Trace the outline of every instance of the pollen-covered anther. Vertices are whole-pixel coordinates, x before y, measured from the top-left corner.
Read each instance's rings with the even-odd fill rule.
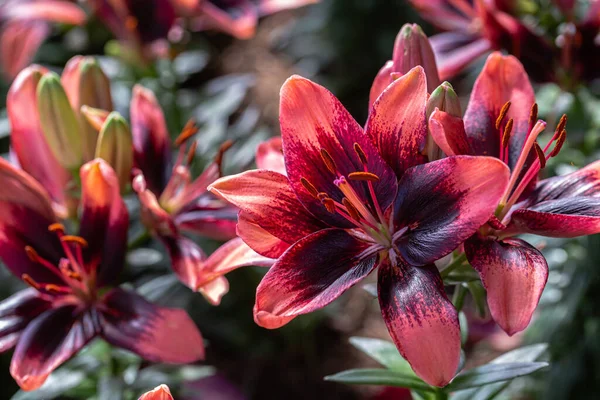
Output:
[[[37,252],[30,246],[25,246],[25,251],[28,258],[33,262],[38,262],[39,260],[39,256]]]
[[[566,139],[567,132],[564,128],[557,137],[556,143],[549,155],[549,157],[555,157],[560,151]]]
[[[529,121],[529,125],[530,127],[534,125],[537,120],[538,114],[538,107],[537,103],[534,103],[531,108],[530,112]]]
[[[360,221],[360,214],[356,208],[354,206],[348,199],[344,197],[342,200],[342,204],[347,208],[348,213],[354,220],[359,221]]]
[[[194,119],[190,119],[186,124],[182,130],[182,131],[179,136],[175,139],[174,144],[177,146],[179,146],[186,142],[189,138],[193,136],[198,132],[198,128],[195,123]]]
[[[197,143],[198,142],[194,141],[188,150],[186,157],[186,164],[190,166],[194,159],[196,154]]]
[[[507,147],[511,136],[514,122],[512,118],[510,119],[509,119],[505,127],[502,138],[502,147]]]
[[[351,180],[364,181],[369,181],[374,182],[379,181],[380,178],[375,174],[368,172],[353,172],[348,174],[348,178]]]
[[[330,198],[330,197],[327,193],[321,192],[320,191],[317,195],[317,198],[321,201],[323,201],[325,199]]]
[[[501,124],[510,108],[511,104],[511,102],[509,101],[505,103],[501,109],[498,117],[495,123],[495,125],[496,129],[500,129]]]
[[[233,145],[233,141],[231,140],[226,140],[226,141],[222,143],[216,156],[215,157],[214,162],[219,166],[219,170],[221,169],[221,165],[224,157],[224,155]]]
[[[328,197],[327,198],[323,198],[321,201],[324,206],[326,207],[327,211],[331,213],[335,213],[336,209],[334,200]]]
[[[506,225],[503,224],[496,216],[492,215],[487,222],[487,224],[491,227],[496,230],[502,230],[506,229]]]
[[[61,242],[74,243],[78,244],[83,247],[88,247],[88,242],[84,239],[81,237],[73,235],[66,235],[60,238]]]
[[[544,152],[537,142],[535,142],[534,145],[534,149],[539,160],[541,169],[545,168],[546,162],[546,157]]]
[[[301,177],[300,181],[303,186],[315,199],[319,199],[319,196],[318,198],[319,193],[315,186],[311,183],[305,178]]]
[[[68,292],[68,290],[57,285],[53,284],[43,284],[45,285],[40,285],[45,291],[53,293],[63,293]]]
[[[56,232],[63,233],[65,230],[65,226],[59,223],[54,223],[50,225],[49,224],[48,230],[51,232]]]
[[[565,128],[567,123],[567,115],[565,114],[563,114],[555,130],[555,135],[557,138],[559,134],[560,135]]]
[[[354,143],[353,147],[358,157],[363,165],[366,165],[368,160],[366,154],[358,143]]]
[[[333,159],[329,153],[325,149],[321,149],[320,152],[321,157],[327,168],[330,172],[334,174],[337,172],[337,168],[335,163]]]
[[[25,273],[23,275],[22,273],[21,279],[30,286],[38,290],[41,288],[41,285],[34,280],[31,276]]]

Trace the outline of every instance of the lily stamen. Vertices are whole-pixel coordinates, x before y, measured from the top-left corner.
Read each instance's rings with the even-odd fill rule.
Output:
[[[374,182],[379,181],[380,178],[375,174],[368,172],[353,172],[349,174],[348,175],[348,179],[352,180],[361,181],[369,181]]]
[[[302,177],[300,181],[304,188],[316,199],[318,199],[319,192],[318,191],[313,184],[309,182],[306,178]]]
[[[500,111],[499,115],[496,120],[495,125],[496,129],[500,130],[501,125],[509,109],[510,109],[511,104],[510,100],[503,105],[503,106]]]
[[[327,168],[332,174],[336,174],[337,172],[337,168],[335,163],[333,159],[329,153],[325,149],[321,149],[320,152],[321,157]]]
[[[354,143],[353,148],[362,164],[366,167],[368,159],[364,151],[358,143]]]

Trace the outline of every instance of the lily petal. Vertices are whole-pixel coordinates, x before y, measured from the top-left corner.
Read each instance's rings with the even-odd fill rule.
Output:
[[[386,209],[392,202],[395,194],[397,177],[383,160],[367,135],[334,95],[325,88],[299,76],[292,76],[281,86],[280,121],[286,167],[290,184],[299,199],[311,213],[331,225],[350,228],[352,224],[339,215],[329,213],[324,206],[307,191],[301,182],[302,177],[307,180],[319,191],[327,193],[331,198],[341,203],[343,194],[334,183],[339,174],[347,177],[349,173],[363,171],[363,165],[354,148],[357,143],[367,157],[367,170],[379,177],[379,181],[373,183],[377,199],[382,209]],[[369,198],[367,185],[362,182],[350,182],[359,197],[366,202]],[[328,153],[335,164],[336,174],[330,171],[321,154],[322,149]]]
[[[377,99],[381,94],[393,81],[390,75],[394,70],[394,64],[392,60],[388,60],[384,65],[379,71],[376,76],[373,82],[370,90],[369,103],[369,112],[370,114],[373,105]]]
[[[171,172],[171,165],[170,142],[164,114],[154,94],[149,90],[137,84],[134,88],[130,106],[131,120],[131,127],[133,140],[135,165],[143,172],[150,190],[159,196],[165,187]]]
[[[211,239],[223,241],[236,237],[237,209],[225,203],[221,204],[223,200],[211,199],[206,202],[214,201],[217,205],[204,204],[204,198],[197,202],[197,207],[188,207],[174,216],[173,220],[175,224],[180,230],[197,234]],[[213,197],[209,193],[207,197]]]
[[[426,162],[426,157],[423,152],[427,138],[426,104],[427,100],[427,82],[424,70],[420,65],[412,69],[389,85],[374,103],[365,130],[373,139],[382,157],[393,169],[397,177],[401,176],[405,170],[413,166]]]
[[[436,58],[440,80],[448,80],[456,76],[466,67],[487,53],[492,50],[492,44],[485,38],[469,33],[465,34],[461,32],[444,32],[431,37],[430,42],[434,51]]]
[[[454,155],[472,155],[473,153],[466,135],[463,121],[460,117],[456,117],[446,112],[439,110],[437,107],[429,119],[429,125],[430,131],[435,142],[445,154],[449,156]]]
[[[173,400],[173,397],[167,385],[162,384],[154,389],[142,395],[138,400]]]
[[[367,244],[358,240],[341,229],[324,229],[308,236],[297,242],[285,252],[269,270],[258,286],[254,311],[255,322],[260,326],[271,329],[281,327],[300,314],[305,314],[324,307],[337,298],[346,290],[368,275],[374,269],[377,253],[369,252]]]
[[[479,272],[484,286],[487,290],[487,300],[492,316],[504,331],[511,335],[523,330],[527,327],[537,306],[548,277],[548,265],[543,255],[534,247],[522,240],[514,238],[507,239],[500,241],[489,238],[482,238],[474,237],[465,242],[465,251],[472,266]]]
[[[224,276],[220,276],[198,288],[197,291],[202,294],[207,301],[211,304],[215,306],[219,305],[224,295],[228,293],[229,289],[229,282]]]
[[[241,237],[247,245],[259,254],[269,258],[278,258],[292,245],[284,241],[271,234],[264,229],[257,223],[249,215],[244,212],[240,212],[238,217],[237,232],[238,236]]]
[[[6,13],[2,15],[8,19],[35,20],[39,20],[76,25],[82,25],[86,19],[86,14],[80,7],[68,1],[52,0],[41,0],[43,1],[25,2],[18,4],[12,3],[10,7],[6,7]]]
[[[113,345],[129,350],[152,362],[158,362],[182,364],[195,362],[204,358],[204,346],[202,338],[195,324],[183,309],[160,307],[150,303],[135,293],[119,289],[113,289],[104,296],[103,302],[108,311],[102,312],[103,326],[102,337]]]
[[[399,183],[399,188],[394,210],[394,219],[397,232],[404,228],[409,229],[395,241],[404,260],[411,265],[417,266],[431,263],[449,253],[469,237],[491,217],[507,187],[509,176],[509,171],[505,164],[495,158],[487,157],[455,156],[414,167],[406,172]]]
[[[230,14],[228,9],[224,9],[213,3],[208,1],[202,1],[198,7],[200,13],[195,22],[195,30],[217,30],[231,35],[238,39],[248,39],[254,36],[258,19],[257,11],[253,5],[246,1],[242,1],[240,5],[236,7],[235,11],[237,15],[235,17]]]
[[[206,259],[206,255],[202,249],[193,241],[182,236],[159,236],[169,253],[171,261],[171,267],[181,282],[194,291],[198,290],[199,273]]]
[[[115,281],[123,266],[127,243],[127,233],[129,221],[127,209],[123,200],[120,195],[120,187],[118,177],[108,163],[101,159],[95,159],[85,164],[80,170],[80,174],[82,186],[82,212],[80,228],[80,234],[88,243],[88,248],[84,250],[84,255],[87,260],[86,264],[97,266],[98,285],[102,286]]]
[[[305,209],[298,200],[286,177],[278,173],[265,170],[252,170],[235,175],[224,177],[216,181],[209,187],[210,191],[236,206],[263,229],[284,242],[291,244],[305,236],[326,226]]]
[[[14,78],[24,68],[30,64],[40,46],[50,33],[50,28],[46,22],[37,20],[37,21],[14,20],[5,22],[0,31],[0,60],[4,74],[9,78]]]
[[[436,386],[445,386],[454,376],[457,371],[460,358],[460,330],[457,311],[446,296],[442,280],[435,266],[431,264],[426,266],[416,267],[403,264],[395,266],[388,262],[381,264],[378,273],[378,297],[383,317],[389,332],[402,356],[408,361],[416,374],[427,383]]]
[[[285,176],[286,174],[284,157],[283,154],[282,141],[280,137],[275,137],[259,144],[256,151],[256,162],[258,169],[264,169],[280,173]]]
[[[30,322],[44,312],[51,308],[51,303],[41,297],[39,292],[32,288],[28,288],[20,291],[6,299],[0,302],[0,353],[1,353],[15,346],[22,332]]]
[[[34,390],[40,387],[52,371],[75,355],[80,349],[96,336],[98,328],[90,314],[81,314],[74,305],[67,305],[62,307],[48,310],[32,321],[22,333],[14,352],[10,368],[10,373],[22,389],[27,391]]]
[[[23,70],[17,77],[11,86],[7,96],[7,111],[11,129],[11,146],[16,155],[20,166],[42,185],[56,204],[60,207],[66,207],[66,197],[65,192],[67,185],[71,178],[69,172],[63,168],[54,156],[47,143],[42,130],[38,113],[36,89],[41,76],[48,71],[44,68],[34,65]]]
[[[475,154],[499,157],[502,138],[501,132],[495,128],[495,123],[504,104],[510,100],[511,105],[505,117],[505,121],[513,119],[513,128],[509,143],[509,165],[512,169],[520,154],[529,129],[529,117],[531,108],[535,101],[535,95],[527,74],[518,59],[513,56],[504,56],[497,51],[489,56],[483,69],[474,85],[464,119],[466,133]]]

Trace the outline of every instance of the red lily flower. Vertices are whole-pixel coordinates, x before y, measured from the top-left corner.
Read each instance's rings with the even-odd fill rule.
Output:
[[[500,161],[485,157],[456,157],[420,165],[427,129],[424,119],[427,90],[425,73],[421,67],[416,67],[390,85],[375,103],[364,131],[331,92],[309,80],[296,76],[289,78],[281,89],[280,119],[287,176],[268,170],[256,170],[222,178],[211,185],[209,189],[241,209],[238,233],[251,248],[268,257],[279,257],[258,286],[254,315],[256,323],[267,328],[278,328],[298,316],[324,307],[379,266],[378,287],[381,310],[391,335],[402,354],[421,378],[433,385],[444,386],[453,377],[458,366],[460,343],[457,313],[445,294],[440,276],[432,262],[449,253],[488,219],[507,184],[508,170]]]
[[[410,0],[422,17],[446,32],[429,38],[435,53],[441,80],[445,80],[451,78],[477,59],[493,50],[505,49],[522,61],[530,75],[539,81],[553,81],[554,49],[548,41],[533,31],[512,15],[515,7],[514,0]]]
[[[85,22],[86,16],[83,10],[76,5],[69,1],[53,0],[6,0],[0,6],[0,65],[5,76],[10,79],[14,78],[19,72],[31,62],[39,47],[51,32],[51,23],[62,23],[74,25],[80,25]]]
[[[114,345],[132,351],[152,362],[191,363],[204,357],[202,337],[185,311],[155,306],[133,292],[118,288],[106,290],[115,280],[123,265],[127,243],[128,213],[119,193],[119,183],[114,171],[100,158],[83,165],[80,171],[82,186],[82,210],[79,236],[69,235],[57,220],[46,192],[31,176],[0,159],[0,183],[4,189],[0,198],[0,257],[10,271],[32,287],[16,294],[0,304],[0,319],[3,323],[0,332],[0,350],[4,351],[16,345],[10,369],[12,375],[23,390],[32,390],[41,386],[51,372],[74,355],[95,337],[99,336]]]
[[[142,209],[142,218],[155,236],[163,242],[170,254],[173,269],[181,281],[193,290],[201,292],[212,304],[219,304],[221,298],[228,290],[228,281],[223,275],[234,269],[249,265],[270,266],[273,261],[257,254],[236,237],[235,229],[237,209],[207,192],[207,187],[220,176],[220,165],[225,147],[221,150],[215,159],[197,179],[191,180],[189,168],[195,154],[195,141],[186,151],[186,141],[198,131],[193,124],[188,124],[175,143],[180,149],[174,166],[172,164],[168,133],[163,113],[153,93],[140,86],[135,86],[131,103],[131,118],[135,163],[138,169],[132,186],[138,194]],[[218,240],[232,239],[217,250],[208,258],[197,244],[183,236],[180,232],[187,232]]]
[[[285,9],[296,8],[319,1],[317,0],[228,0],[224,1],[204,0],[89,0],[96,14],[104,22],[117,38],[125,42],[127,46],[136,50],[142,55],[144,59],[164,54],[166,40],[178,41],[182,37],[179,19],[185,18],[190,20],[191,29],[195,31],[210,30],[217,30],[231,35],[240,39],[248,39],[254,35],[259,16],[275,13]]]
[[[138,400],[174,400],[174,399],[167,385],[162,384],[151,391],[147,392],[141,396]]]
[[[574,173],[537,182],[538,172],[544,167],[547,160],[558,153],[566,137],[566,116],[561,120],[554,135],[543,150],[536,140],[546,125],[544,121],[538,121],[534,93],[523,66],[516,58],[495,53],[490,56],[475,84],[464,120],[437,110],[431,116],[429,126],[435,140],[447,155],[466,154],[496,156],[511,168],[511,181],[498,206],[495,217],[475,236],[466,242],[465,251],[470,264],[480,273],[482,281],[488,292],[488,304],[492,315],[498,324],[510,335],[525,329],[530,321],[547,280],[548,266],[542,254],[526,242],[513,236],[524,232],[553,237],[570,237],[600,233],[600,163],[596,162]]]

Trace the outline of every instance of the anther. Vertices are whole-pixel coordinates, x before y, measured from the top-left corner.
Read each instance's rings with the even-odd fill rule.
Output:
[[[39,257],[36,251],[30,246],[25,246],[25,251],[28,258],[33,262],[37,262],[39,261]]]
[[[39,284],[29,275],[25,273],[23,275],[22,273],[21,279],[30,286],[34,288],[39,290],[40,288],[40,284]]]
[[[512,102],[508,101],[503,106],[500,111],[500,113],[496,121],[495,125],[496,129],[500,129],[500,126],[509,109],[510,109],[511,103]]]
[[[333,159],[329,153],[324,149],[320,149],[320,154],[326,166],[331,173],[335,174],[337,170],[336,165]]]
[[[334,200],[330,198],[323,198],[325,199],[321,200],[322,204],[326,207],[327,211],[331,213],[335,213],[336,209]]]
[[[368,172],[353,172],[348,174],[348,178],[351,180],[364,181],[370,181],[374,182],[379,181],[379,177],[375,174]]]
[[[563,114],[556,128],[555,133],[556,134],[561,134],[564,129],[565,129],[567,121],[567,115],[565,114]]]
[[[567,132],[564,128],[560,133],[556,141],[556,143],[549,155],[549,157],[555,157],[560,151],[566,139],[566,136]]]
[[[349,214],[354,220],[359,221],[360,221],[360,215],[358,211],[348,199],[344,197],[342,200],[343,205],[345,206]]]
[[[537,120],[538,114],[538,107],[537,103],[534,103],[531,108],[530,113],[529,120],[529,126],[533,126]]]
[[[323,192],[319,192],[317,195],[317,197],[320,201],[324,201],[322,200],[329,198],[329,195],[328,194]]]
[[[60,287],[60,286],[53,284],[46,284],[41,287],[45,290],[52,293],[65,293],[66,291],[65,289]]]
[[[539,160],[541,169],[545,168],[546,162],[545,154],[537,142],[535,142],[534,145],[534,149]]]
[[[367,157],[360,145],[358,143],[354,143],[353,147],[362,164],[365,165],[367,164]]]
[[[197,143],[195,140],[190,147],[187,154],[186,159],[186,164],[190,166],[194,159],[196,154]]]
[[[318,199],[318,195],[319,193],[317,189],[306,179],[303,177],[301,177],[300,181],[303,186],[314,198]]]
[[[65,226],[59,223],[52,223],[48,228],[49,231],[52,232],[64,232],[65,230]]]
[[[215,157],[214,161],[219,167],[219,172],[221,172],[221,166],[223,159],[224,155],[228,149],[229,150],[233,145],[233,141],[231,140],[226,140],[226,141],[222,143],[216,156]]]
[[[487,224],[491,227],[496,230],[502,230],[506,228],[506,224],[505,226],[496,216],[492,215],[487,222]]]
[[[507,147],[512,133],[513,123],[514,123],[513,118],[509,119],[505,127],[504,132],[502,138],[502,146],[503,148]]]
[[[88,247],[88,242],[84,239],[82,237],[71,235],[66,235],[59,239],[63,242],[76,243],[82,246],[83,247]]]
[[[198,131],[198,129],[193,119],[190,119],[186,124],[182,130],[182,131],[178,137],[176,138],[174,142],[175,146],[179,146],[185,142],[191,137],[195,135]]]

